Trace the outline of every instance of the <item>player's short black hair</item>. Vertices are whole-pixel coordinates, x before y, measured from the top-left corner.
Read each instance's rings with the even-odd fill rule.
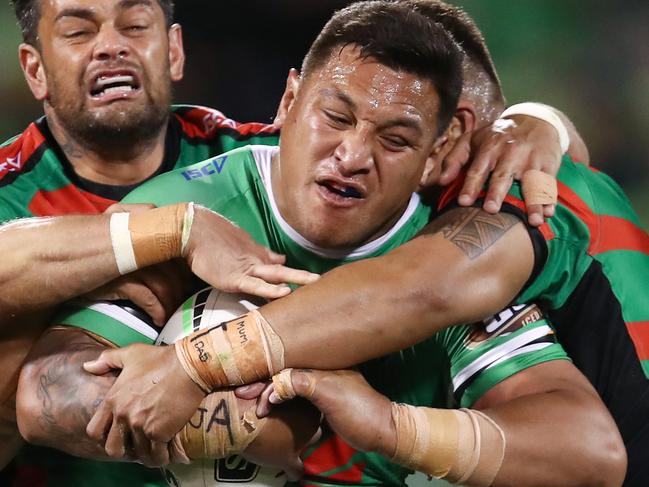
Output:
[[[442,28],[407,4],[382,0],[373,0],[355,3],[335,13],[318,36],[307,53],[302,66],[302,76],[307,77],[315,70],[326,64],[334,52],[350,45],[359,46],[362,58],[373,58],[392,69],[405,71],[431,81],[437,91],[440,101],[439,112],[437,118],[439,134],[444,131],[455,111],[462,87],[461,63],[462,56],[456,44]]]
[[[11,0],[19,26],[21,30],[24,42],[36,46],[38,42],[38,25],[40,18],[40,0]],[[173,0],[157,0],[164,13],[168,27],[173,23],[174,13],[174,4]]]
[[[486,103],[497,105],[504,103],[502,88],[491,55],[480,30],[470,16],[460,8],[446,3],[440,0],[395,0],[399,2],[407,3],[434,22],[441,24],[459,46],[465,55],[464,64],[464,76],[465,92],[479,92],[486,95]],[[483,86],[472,86],[472,82],[481,85],[486,81],[491,85],[489,92],[485,93]],[[479,72],[484,74],[487,78],[476,76]]]

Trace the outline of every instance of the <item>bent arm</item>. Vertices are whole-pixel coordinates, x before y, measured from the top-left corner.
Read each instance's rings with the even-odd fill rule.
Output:
[[[622,484],[626,469],[626,452],[620,435],[610,414],[595,391],[587,380],[570,362],[561,360],[541,364],[513,376],[492,388],[475,405],[497,422],[504,431],[507,442],[506,455],[501,469],[494,485],[552,485],[557,487],[575,485],[604,486],[618,486]]]
[[[625,474],[626,456],[622,440],[610,415],[586,379],[567,360],[557,360],[537,365],[516,374],[490,389],[474,406],[489,417],[504,433],[504,453],[501,466],[491,484],[495,487],[516,485],[520,487],[545,486],[567,487],[588,485],[613,487],[621,485]],[[407,422],[395,420],[395,408],[402,408],[369,386],[359,373],[347,371],[325,372],[321,371],[293,370],[290,376],[295,394],[308,399],[322,411],[333,430],[351,446],[362,451],[375,451],[390,459],[401,448],[397,463],[432,474],[426,467],[439,467],[441,471],[449,450],[457,453],[450,457],[451,475],[460,478],[464,472],[458,468],[462,460],[476,451],[473,446],[474,439],[482,444],[478,459],[478,469],[493,467],[493,451],[503,447],[488,439],[489,421],[482,424],[482,436],[454,431],[445,420],[452,411],[419,407],[410,410],[433,413],[414,420],[417,432],[430,431],[430,440],[422,442],[418,437],[418,459],[403,454],[404,446],[415,440]],[[467,485],[485,485],[472,476]]]
[[[492,215],[476,208],[459,208],[448,212],[431,224],[425,233],[384,256],[343,266],[324,275],[320,280],[259,309],[281,338],[285,348],[285,367],[308,367],[324,369],[345,368],[399,350],[417,343],[450,325],[479,321],[505,308],[519,292],[531,274],[534,258],[530,235],[517,217],[504,213]]]

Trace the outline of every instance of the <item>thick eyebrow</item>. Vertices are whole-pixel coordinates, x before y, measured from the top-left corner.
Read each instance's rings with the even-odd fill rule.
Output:
[[[422,118],[419,114],[413,113],[406,116],[396,118],[389,120],[381,125],[381,128],[402,127],[414,129],[419,137],[423,134],[422,125]],[[351,110],[355,110],[357,106],[351,98],[345,93],[335,89],[325,88],[319,92],[324,96],[338,99],[347,105]]]
[[[63,18],[68,17],[75,17],[90,20],[95,16],[94,12],[90,9],[84,8],[66,8],[60,12],[55,18],[55,22],[56,22]]]
[[[381,125],[382,128],[400,127],[404,127],[412,129],[416,132],[418,136],[422,136],[423,132],[421,124],[421,117],[417,116],[411,117],[400,117],[392,119]]]
[[[350,97],[344,93],[338,90],[330,88],[324,88],[319,92],[326,97],[335,98],[341,101],[347,105],[354,111],[357,107],[356,105]]]

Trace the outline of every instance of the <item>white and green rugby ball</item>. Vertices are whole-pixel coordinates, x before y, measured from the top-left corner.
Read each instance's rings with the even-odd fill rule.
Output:
[[[178,464],[169,466],[164,469],[165,480],[171,487],[220,487],[228,485],[243,487],[281,487],[287,482],[285,474],[280,469],[260,466],[249,462],[240,456],[236,455],[221,460],[199,460],[187,465]],[[207,328],[238,317],[264,304],[263,299],[248,295],[227,293],[208,287],[198,292],[185,301],[169,320],[158,337],[156,344],[169,344],[198,330]]]

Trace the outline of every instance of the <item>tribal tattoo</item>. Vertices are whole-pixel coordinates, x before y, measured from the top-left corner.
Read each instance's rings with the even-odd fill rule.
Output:
[[[451,242],[466,254],[469,259],[473,260],[481,255],[520,221],[516,216],[506,213],[490,214],[478,208],[455,209],[443,215],[425,229],[424,234],[441,233],[445,239]]]

